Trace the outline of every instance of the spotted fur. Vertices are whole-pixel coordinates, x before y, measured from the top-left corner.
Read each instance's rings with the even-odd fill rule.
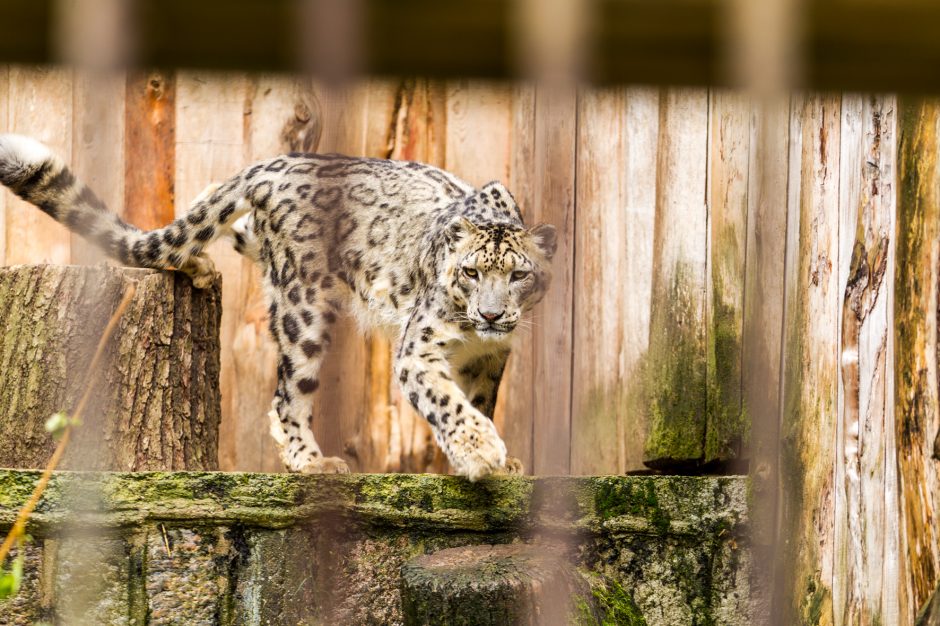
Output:
[[[311,472],[349,471],[341,459],[323,457],[311,431],[311,401],[320,386],[320,365],[332,341],[332,326],[343,311],[352,312],[365,329],[378,329],[396,339],[394,373],[403,393],[429,424],[456,472],[473,480],[497,471],[521,469],[510,459],[491,419],[511,336],[522,315],[541,299],[550,281],[548,265],[555,250],[555,230],[546,224],[527,230],[512,195],[496,181],[477,190],[443,170],[417,163],[327,155],[291,154],[256,163],[222,184],[210,187],[194,201],[187,214],[165,227],[145,232],[121,221],[42,144],[16,135],[0,135],[0,182],[124,264],[152,268],[179,268],[200,288],[210,283],[215,269],[202,250],[221,235],[233,238],[235,248],[261,265],[270,312],[270,329],[280,348],[277,389],[270,414],[271,430],[289,470]]]

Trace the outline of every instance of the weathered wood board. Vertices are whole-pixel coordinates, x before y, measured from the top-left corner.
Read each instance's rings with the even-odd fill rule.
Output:
[[[938,257],[940,245],[940,210],[938,152],[940,148],[940,102],[902,98],[898,106],[900,145],[898,154],[897,237],[894,314],[894,367],[896,435],[901,540],[900,555],[901,589],[899,603],[901,616],[912,618],[936,587],[940,576],[940,542],[936,522],[940,508],[940,450],[936,447],[940,417],[938,402]]]
[[[31,135],[47,144],[67,161],[71,161],[73,129],[72,123],[73,84],[72,70],[15,66],[10,68],[7,97],[7,131]],[[44,214],[5,191],[7,198],[7,209],[5,222],[7,247],[5,263],[18,264],[46,262],[65,264],[71,261],[71,236],[66,229]]]
[[[705,310],[706,306],[707,220],[706,191],[708,118],[707,93],[701,90],[687,91],[663,91],[661,95],[657,176],[657,190],[649,348],[645,368],[645,403],[649,428],[644,454],[644,463],[651,468],[671,469],[696,467],[704,457],[707,419],[707,364]]]

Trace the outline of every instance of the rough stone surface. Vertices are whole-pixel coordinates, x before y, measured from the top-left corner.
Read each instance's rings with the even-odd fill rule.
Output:
[[[146,594],[148,599],[149,624],[156,626],[186,623],[195,626],[211,626],[217,623],[224,607],[221,603],[227,590],[228,560],[232,557],[231,543],[225,536],[225,529],[220,527],[200,529],[167,529],[161,525],[159,529],[152,529],[147,538]]]
[[[412,559],[403,566],[401,572],[403,615],[406,626],[440,625],[483,626],[521,626],[536,625],[567,626],[572,610],[572,598],[585,595],[587,585],[567,559],[565,546],[539,543],[517,544],[466,546],[447,549]]]
[[[591,589],[577,609],[576,624],[616,623],[679,626],[686,624],[748,624],[750,553],[745,537],[747,526],[746,479],[727,477],[494,478],[473,484],[456,477],[421,475],[381,475],[315,476],[202,472],[110,474],[79,474],[57,472],[31,521],[27,582],[19,596],[0,605],[0,625],[62,620],[69,605],[63,592],[97,587],[85,609],[103,624],[217,624],[224,625],[403,624],[401,567],[415,557],[462,545],[554,543]],[[0,471],[0,533],[9,527],[39,476],[36,471]],[[82,571],[95,572],[96,583],[78,580]]]

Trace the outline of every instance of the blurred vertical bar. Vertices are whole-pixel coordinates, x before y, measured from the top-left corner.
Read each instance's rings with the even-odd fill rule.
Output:
[[[752,624],[785,624],[783,588],[789,573],[772,564],[784,562],[779,553],[782,534],[780,510],[782,496],[780,468],[783,387],[785,308],[788,264],[787,225],[789,120],[790,110],[788,90],[798,82],[800,51],[799,0],[732,0],[725,4],[724,36],[727,83],[745,85],[751,96],[752,112],[751,166],[748,214],[742,359],[747,365],[742,374],[743,405],[751,419],[750,466],[754,497],[751,510],[754,562],[768,565],[754,568]]]
[[[121,211],[124,197],[123,174],[125,68],[132,34],[130,30],[130,3],[123,0],[58,0],[54,5],[52,31],[58,59],[73,69],[73,89],[72,166],[79,179],[88,184],[114,211]],[[109,622],[122,607],[111,606],[111,598],[119,598],[119,604],[130,602],[128,573],[123,566],[125,547],[120,539],[91,534],[77,522],[58,537],[46,539],[47,546],[56,554],[52,587],[56,617],[59,622],[82,626]],[[64,498],[76,514],[100,510],[105,506],[102,495],[89,489],[81,480],[72,483]],[[103,255],[88,243],[72,235],[72,261],[84,264],[94,263],[103,259]],[[97,459],[96,437],[74,437],[70,452],[73,459]],[[80,460],[75,469],[83,469]]]
[[[574,296],[574,237],[577,213],[575,196],[576,178],[578,118],[578,84],[583,70],[587,16],[585,3],[575,0],[517,0],[511,10],[511,41],[515,42],[514,61],[519,74],[535,81],[534,206],[531,213],[537,222],[552,223],[558,230],[558,249],[553,261],[554,285],[535,314],[543,321],[534,329],[532,367],[540,388],[532,396],[533,418],[533,474],[570,474],[573,370]]]

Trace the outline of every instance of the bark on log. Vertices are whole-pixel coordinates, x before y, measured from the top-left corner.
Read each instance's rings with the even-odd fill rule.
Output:
[[[568,625],[572,599],[576,593],[584,593],[576,573],[551,547],[535,545],[510,544],[506,545],[479,545],[447,549],[413,559],[402,566],[402,598],[405,625],[454,626],[555,625]]]
[[[218,426],[220,418],[219,364],[220,280],[207,290],[195,290],[187,277],[179,273],[120,268],[34,265],[0,268],[0,467],[42,468],[55,446],[43,423],[56,411],[72,412],[91,376],[94,391],[81,426],[73,431],[73,439],[62,462],[62,468],[129,471],[152,470],[217,470]],[[105,326],[130,282],[136,283],[137,293],[109,341],[98,372],[86,370]]]

